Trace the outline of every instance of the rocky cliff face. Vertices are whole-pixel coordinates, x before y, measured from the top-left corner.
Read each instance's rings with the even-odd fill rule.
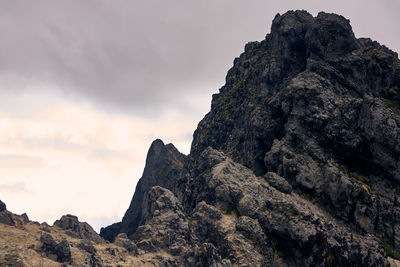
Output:
[[[170,145],[165,146],[159,141],[155,141],[150,149],[144,174],[138,185],[132,202],[121,223],[102,230],[101,235],[110,240],[118,233],[125,232],[144,250],[162,250],[174,256],[177,265],[218,266],[264,266],[268,265],[335,266],[383,266],[388,264],[387,256],[399,258],[400,240],[400,62],[396,53],[369,39],[356,39],[348,20],[335,14],[319,13],[316,18],[304,11],[290,11],[283,15],[276,15],[270,32],[263,41],[248,43],[243,54],[236,59],[226,78],[226,83],[212,99],[211,110],[199,124],[195,132],[190,155],[186,158]]]
[[[129,235],[135,232],[139,225],[143,224],[145,219],[142,214],[143,210],[142,208],[145,195],[151,188],[152,186],[157,185],[167,188],[174,192],[176,196],[182,198],[184,190],[183,186],[184,184],[179,182],[184,179],[185,179],[186,173],[184,166],[187,160],[186,156],[181,153],[171,144],[165,145],[161,140],[157,139],[152,144],[148,152],[145,169],[144,168],[143,176],[138,183],[131,203],[121,223],[114,224],[102,230],[102,236],[106,239],[112,241],[119,232],[127,233]]]
[[[160,140],[154,141],[149,150],[143,175],[138,184],[131,203],[122,221],[102,229],[100,235],[113,244],[106,243],[86,224],[78,222],[76,217],[68,215],[56,222],[54,227],[72,238],[90,240],[90,245],[80,245],[87,255],[87,266],[100,266],[106,258],[110,264],[114,256],[120,259],[124,256],[125,264],[170,266],[396,266],[395,258],[400,259],[400,64],[397,53],[369,39],[356,39],[348,20],[335,14],[319,13],[316,18],[304,11],[290,11],[282,15],[277,15],[265,40],[246,44],[244,53],[234,60],[234,64],[227,74],[226,83],[212,99],[211,110],[197,126],[189,156],[182,155],[171,143],[166,145]],[[74,248],[69,255],[66,244],[43,236],[38,244],[45,248],[50,243],[51,250],[40,248],[39,252],[59,259],[58,250],[63,251],[62,262],[78,263]],[[0,222],[10,229],[16,227],[12,215],[0,204]],[[108,251],[107,257],[93,251],[94,245],[98,251]],[[118,254],[115,246],[122,247],[125,254]]]
[[[315,18],[304,11],[287,13],[274,19],[271,32],[264,41],[246,44],[245,52],[235,61],[219,94],[213,96],[211,111],[200,123],[194,135],[191,155],[196,158],[208,145],[224,152],[235,161],[251,169],[258,176],[268,178],[265,174],[272,172],[278,175],[291,185],[296,193],[308,198],[335,218],[362,233],[371,233],[385,240],[396,248],[400,247],[399,207],[400,153],[400,65],[397,54],[371,40],[355,38],[348,20],[336,15],[321,13]]]

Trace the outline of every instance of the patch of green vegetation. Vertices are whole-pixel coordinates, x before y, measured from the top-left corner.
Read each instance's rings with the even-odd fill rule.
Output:
[[[238,82],[234,87],[234,89],[236,89],[242,86],[246,79],[247,78],[244,78]]]
[[[386,106],[390,108],[395,112],[399,111],[400,109],[400,103],[394,102],[396,101],[387,100],[384,102]]]
[[[388,94],[388,87],[384,87],[381,89],[382,93],[383,96],[387,96]]]
[[[332,266],[334,260],[334,256],[332,255],[328,255],[326,258],[326,263],[328,266]]]
[[[373,194],[373,190],[371,186],[370,187],[370,182],[368,177],[357,173],[355,172],[349,172],[351,173],[346,173],[346,176],[350,177],[352,182],[361,185],[362,188],[371,195]]]
[[[374,54],[372,55],[376,55],[375,56],[380,54],[381,53],[380,50],[376,49],[373,49],[372,53]]]
[[[234,108],[233,105],[232,101],[229,100],[234,97],[240,87],[242,87],[245,82],[246,82],[247,78],[248,77],[244,77],[238,82],[230,89],[227,92],[220,96],[217,102],[217,105],[223,110],[229,110],[233,108]]]
[[[178,160],[175,162],[181,167],[185,166],[184,165],[184,163],[182,161]]]
[[[210,135],[211,134],[211,130],[209,129],[205,129],[207,130],[203,131],[203,137],[206,137]]]
[[[202,174],[205,175],[209,175],[211,173],[210,169],[205,169],[207,170],[204,170]]]
[[[394,241],[386,237],[385,237],[383,238],[382,239],[382,243],[383,241],[385,251],[388,256],[396,259],[400,259],[400,253],[394,246]]]
[[[357,173],[355,172],[350,172],[349,174],[345,174],[349,177],[353,179],[358,182],[364,183],[365,184],[369,184],[370,182],[368,177]]]

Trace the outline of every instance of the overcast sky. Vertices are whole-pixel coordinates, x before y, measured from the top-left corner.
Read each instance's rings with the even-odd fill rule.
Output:
[[[226,73],[247,42],[264,39],[276,14],[292,9],[306,9],[315,16],[319,11],[334,12],[349,18],[357,37],[371,37],[395,51],[400,52],[399,16],[400,0],[297,1],[223,0],[167,0],[124,1],[120,0],[6,0],[0,2],[0,197],[10,210],[17,213],[27,212],[31,219],[50,223],[67,213],[71,213],[88,222],[97,229],[121,219],[130,202],[136,183],[142,172],[148,147],[155,138],[162,138],[166,143],[171,142],[183,153],[188,153],[193,132],[198,122],[210,108],[211,95],[223,85]]]

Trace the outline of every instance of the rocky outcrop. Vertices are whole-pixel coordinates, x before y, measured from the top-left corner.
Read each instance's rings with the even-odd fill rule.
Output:
[[[54,222],[54,226],[56,226],[64,230],[72,237],[84,239],[94,241],[92,242],[101,243],[105,241],[93,230],[93,229],[88,223],[84,222],[79,222],[78,217],[73,215],[68,214],[63,216],[58,220]]]
[[[7,211],[5,203],[0,202],[0,265],[22,266],[26,263],[35,265],[55,266],[55,262],[85,266],[211,266],[218,267],[241,266],[395,266],[399,264],[400,250],[400,62],[396,53],[369,39],[355,37],[348,20],[340,16],[321,12],[315,17],[304,11],[290,11],[275,17],[270,32],[263,41],[246,44],[244,53],[236,59],[226,78],[226,83],[212,99],[211,110],[199,124],[195,132],[190,155],[184,156],[172,145],[156,140],[152,143],[147,156],[145,169],[122,221],[101,229],[101,237],[86,223],[80,222],[76,216],[66,215],[52,225],[30,222],[26,214],[17,215]]]
[[[394,261],[387,256],[400,258],[400,67],[400,62],[396,53],[369,39],[355,37],[348,20],[338,15],[320,12],[315,18],[305,11],[290,11],[275,17],[270,32],[263,41],[247,43],[243,54],[236,58],[226,77],[226,83],[212,99],[211,110],[199,124],[194,134],[190,156],[181,155],[171,144],[165,146],[160,140],[154,141],[149,150],[143,175],[138,184],[130,206],[121,222],[101,230],[101,235],[111,241],[120,233],[124,233],[137,244],[139,254],[161,252],[168,254],[166,266],[390,266]]]
[[[129,239],[125,233],[121,233],[117,235],[114,241],[115,246],[116,245],[124,248],[134,256],[138,254],[138,250],[137,246],[133,241]]]
[[[16,224],[15,223],[12,217],[10,212],[6,211],[2,211],[4,212],[0,212],[0,223],[12,226]]]
[[[339,266],[383,266],[386,262],[384,249],[381,241],[372,235],[363,235],[353,232],[351,228],[332,218],[319,208],[295,193],[283,193],[270,186],[263,177],[256,177],[250,170],[226,157],[220,152],[207,148],[201,155],[202,165],[209,166],[210,172],[205,171],[200,179],[193,180],[193,187],[198,188],[203,184],[201,180],[207,181],[199,191],[213,193],[215,200],[203,199],[213,206],[218,207],[227,214],[234,213],[235,228],[242,236],[238,240],[247,240],[252,246],[245,258],[253,260],[258,258],[253,254],[258,250],[263,261],[255,265],[262,266],[276,264],[277,258],[289,266],[324,266],[328,265]],[[222,257],[228,257],[233,262],[239,265],[243,263],[241,258],[233,256],[246,246],[242,245],[236,248],[231,246],[225,253],[221,251]],[[214,230],[207,234],[200,234],[209,238],[219,232]],[[217,248],[228,242],[224,240]],[[202,225],[200,229],[208,229]],[[210,217],[202,214],[203,218]],[[211,221],[218,221],[211,217]],[[228,253],[232,249],[235,253]]]
[[[236,161],[248,166],[259,176],[271,169],[277,163],[265,162],[266,153],[271,151],[275,140],[289,139],[294,144],[289,144],[290,148],[303,149],[298,154],[312,154],[306,150],[308,145],[314,145],[307,150],[320,150],[320,154],[332,153],[335,160],[350,166],[353,158],[359,170],[369,162],[377,164],[376,168],[395,179],[399,178],[398,163],[398,118],[395,107],[399,104],[400,64],[396,53],[368,39],[355,39],[349,21],[338,15],[321,13],[315,18],[303,10],[275,16],[270,33],[262,42],[253,42],[246,45],[244,53],[234,61],[234,65],[226,77],[226,83],[213,98],[211,110],[200,123],[194,135],[191,154],[196,156],[208,146],[224,151]],[[369,99],[373,99],[380,107],[374,107]],[[376,124],[377,121],[386,122],[381,126]],[[366,125],[371,125],[372,129],[365,129]],[[391,153],[386,152],[391,146]],[[387,138],[383,138],[383,132]]]
[[[68,215],[63,218],[57,224],[62,226],[60,227],[55,225],[51,226],[46,223],[39,224],[38,222],[29,221],[27,215],[16,215],[4,209],[1,213],[6,212],[10,215],[14,223],[12,225],[0,223],[0,266],[14,266],[18,267],[29,266],[72,266],[93,267],[116,266],[126,267],[135,266],[163,266],[162,262],[168,262],[169,258],[160,252],[161,255],[148,253],[139,255],[135,243],[127,238],[120,235],[116,238],[116,244],[111,244],[103,241],[99,242],[92,241],[92,238],[86,234],[81,237],[77,233],[86,233],[81,231],[73,232],[66,222],[72,218],[72,222],[78,222],[77,217]]]
[[[7,212],[6,204],[0,200],[0,223],[12,226],[16,224],[15,223],[12,217],[12,213],[8,211]]]
[[[224,152],[235,161],[249,167],[258,176],[264,176],[277,189],[290,192],[290,187],[303,198],[310,200],[332,216],[356,229],[357,233],[370,233],[384,240],[387,247],[399,249],[399,211],[400,147],[400,63],[397,53],[368,39],[355,39],[348,20],[338,15],[321,13],[315,18],[303,10],[275,16],[271,30],[264,41],[246,44],[244,53],[234,61],[234,66],[228,73],[225,85],[220,89],[220,93],[213,96],[211,110],[200,123],[194,135],[191,156],[196,158],[209,146]],[[291,187],[280,185],[281,179],[271,181],[272,177],[282,177]]]
[[[44,234],[39,238],[42,243],[40,250],[45,253],[46,256],[53,260],[60,262],[64,262],[69,263],[72,261],[70,248],[69,244],[65,239],[58,243],[54,240],[52,236],[48,234]]]
[[[6,210],[6,204],[0,200],[0,212],[2,212]]]
[[[135,192],[130,205],[124,216],[122,222],[114,224],[106,228],[101,229],[100,235],[107,240],[112,241],[118,233],[125,233],[129,236],[134,233],[139,225],[143,224],[144,220],[141,208],[136,208],[142,206],[145,194],[154,186],[158,185],[170,190],[181,199],[184,191],[184,183],[182,182],[185,178],[186,174],[186,169],[183,168],[187,160],[186,156],[181,153],[171,144],[164,145],[164,143],[158,139],[152,143],[147,155],[146,164],[142,177],[137,184]]]

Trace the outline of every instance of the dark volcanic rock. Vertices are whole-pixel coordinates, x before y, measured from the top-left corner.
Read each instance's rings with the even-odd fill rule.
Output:
[[[6,204],[0,200],[0,212],[1,212],[6,210]]]
[[[274,19],[271,31],[264,41],[246,44],[244,53],[234,61],[234,66],[228,73],[225,84],[217,95],[213,96],[211,110],[200,123],[194,134],[191,156],[196,158],[209,146],[224,152],[235,161],[251,168],[257,176],[272,172],[285,179],[296,192],[322,206],[333,216],[356,227],[358,231],[384,236],[393,242],[400,239],[398,219],[389,214],[397,214],[400,207],[394,200],[398,197],[400,176],[400,64],[397,54],[369,39],[355,39],[349,21],[338,15],[321,13],[315,18],[303,10],[287,13]],[[289,193],[290,188],[277,181],[271,181],[271,185]]]
[[[55,246],[54,251],[56,253],[57,257],[57,261],[62,262],[70,262],[71,260],[71,255],[69,243],[64,239],[65,240],[63,240]]]
[[[65,240],[63,240],[57,244],[56,242],[51,235],[47,234],[43,234],[40,238],[41,243],[42,241],[41,251],[43,251],[46,255],[48,257],[59,262],[65,262],[69,263],[72,261],[70,248],[69,243]]]
[[[87,239],[97,243],[101,243],[105,241],[93,230],[93,229],[90,225],[85,222],[79,222],[78,217],[73,215],[68,215],[61,216],[61,219],[54,222],[54,225],[59,227],[62,229],[66,230],[69,235],[73,237],[78,238]]]
[[[12,213],[6,210],[6,204],[0,200],[0,223],[12,226],[16,225],[12,217]]]
[[[104,266],[102,259],[92,254],[90,257],[89,262],[91,267],[104,267],[105,265]]]
[[[26,223],[30,222],[28,215],[25,213],[24,212],[21,216],[24,223]]]
[[[269,186],[264,179],[257,177],[248,169],[228,158],[215,165],[212,159],[218,157],[224,158],[219,151],[208,149],[203,152],[201,157],[202,165],[208,165],[203,162],[209,162],[210,172],[204,179],[209,180],[203,188],[201,181],[193,181],[198,183],[194,187],[202,187],[200,192],[213,192],[215,196],[213,205],[223,207],[229,207],[235,211],[238,217],[235,228],[258,247],[276,247],[284,261],[289,265],[303,266],[308,265],[326,265],[330,255],[334,256],[336,265],[355,265],[382,266],[386,263],[383,246],[379,239],[370,234],[365,236],[352,232],[351,228],[345,227],[338,221],[326,215],[324,211],[302,198],[297,194],[285,194]],[[214,232],[200,235],[208,237],[218,234],[218,230]],[[231,194],[237,192],[236,196]]]
[[[82,240],[82,242],[78,243],[77,247],[82,250],[87,252],[91,254],[96,254],[96,249],[93,245],[91,241],[87,240]]]
[[[147,154],[146,165],[143,174],[136,187],[135,193],[131,202],[130,206],[126,212],[121,223],[114,224],[106,228],[101,229],[100,235],[107,240],[112,241],[118,233],[125,233],[129,236],[136,231],[137,227],[143,223],[142,209],[136,207],[141,207],[144,196],[152,187],[158,185],[173,191],[178,197],[182,195],[184,190],[182,186],[185,185],[181,182],[185,177],[184,169],[183,167],[186,161],[186,156],[182,154],[171,144],[164,145],[164,143],[160,140],[155,140],[152,144]]]
[[[188,223],[179,200],[175,197],[173,193],[167,189],[155,185],[145,196],[142,208],[142,213],[144,221],[143,225],[139,226],[137,230],[132,237],[136,242],[139,248],[148,251],[152,251],[162,249],[168,250],[174,254],[176,254],[175,249],[184,250],[187,245],[186,242],[189,232]]]
[[[284,193],[289,193],[292,191],[292,187],[287,181],[287,180],[273,172],[268,172],[263,176],[266,181],[272,186],[276,188],[278,190]]]
[[[124,233],[122,233],[117,235],[114,241],[115,246],[116,245],[124,248],[133,255],[137,255],[138,254],[138,250],[136,245],[132,240],[128,239],[127,235]]]
[[[42,245],[41,249],[45,251],[50,251],[54,249],[54,248],[57,244],[53,238],[50,234],[43,234],[40,238],[41,243],[42,241]]]
[[[6,204],[0,200],[0,223],[12,226],[16,225],[12,217],[12,213],[6,210]]]
[[[212,99],[211,110],[199,124],[194,134],[190,156],[184,156],[170,144],[165,146],[160,140],[154,141],[149,150],[143,175],[138,184],[130,206],[121,222],[102,229],[101,235],[111,241],[120,233],[126,233],[144,253],[165,251],[175,259],[174,264],[190,266],[388,266],[387,254],[399,258],[400,252],[400,62],[396,53],[369,39],[356,39],[348,20],[341,16],[320,12],[316,18],[305,11],[290,11],[282,15],[277,15],[265,40],[246,44],[244,53],[236,59],[226,78],[226,83]]]
[[[15,223],[12,217],[11,212],[5,211],[1,212],[0,213],[0,223],[12,226],[16,225],[15,224]]]

